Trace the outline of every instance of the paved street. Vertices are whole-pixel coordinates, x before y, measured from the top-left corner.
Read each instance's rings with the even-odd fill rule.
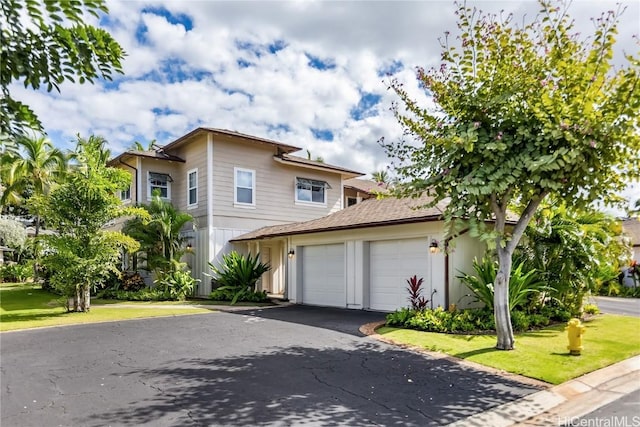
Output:
[[[6,426],[138,426],[289,425],[412,425],[417,426],[446,424],[535,392],[533,387],[453,363],[398,349],[359,334],[356,329],[360,324],[382,319],[381,314],[303,307],[265,309],[258,312],[221,313],[76,326],[0,334],[1,354],[1,425]]]
[[[595,426],[599,425],[620,426],[640,426],[640,389],[629,394],[582,417],[573,419],[563,420],[565,426]]]
[[[640,298],[631,298],[609,297],[598,296],[592,298],[598,306],[602,313],[628,315],[640,317]]]

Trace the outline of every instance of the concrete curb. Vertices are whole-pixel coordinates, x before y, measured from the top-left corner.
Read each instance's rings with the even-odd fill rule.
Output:
[[[631,392],[640,389],[640,356],[636,356],[555,386],[526,377],[509,373],[439,353],[395,342],[376,333],[376,329],[384,325],[385,321],[365,324],[359,329],[362,333],[375,339],[413,351],[417,351],[436,358],[444,359],[529,384],[535,385],[544,389],[516,401],[505,404],[448,425],[455,427],[480,426],[503,427],[512,426],[529,427],[570,425],[572,421],[614,401]]]

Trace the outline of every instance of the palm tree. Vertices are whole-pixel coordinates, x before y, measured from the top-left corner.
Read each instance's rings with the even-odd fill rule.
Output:
[[[53,184],[64,175],[66,167],[66,156],[45,137],[29,137],[25,136],[15,141],[19,151],[15,153],[5,153],[6,157],[2,164],[2,177],[6,187],[3,192],[0,203],[3,207],[10,202],[22,202],[24,192],[28,191],[31,195],[39,196],[48,194]],[[35,214],[35,235],[38,236],[40,227],[40,216]]]
[[[155,150],[153,149],[157,147],[157,141],[158,140],[154,139],[150,141],[146,147],[139,141],[134,141],[130,147],[129,146],[129,150],[136,151],[150,151]]]
[[[620,238],[622,230],[620,222],[610,215],[592,210],[582,211],[571,210],[562,202],[548,201],[536,213],[526,232],[526,239],[520,247],[520,253],[529,268],[536,269],[547,284],[554,290],[550,296],[561,303],[574,314],[578,313],[582,307],[583,297],[590,291],[595,291],[601,284],[615,279],[628,250],[627,246]]]
[[[389,184],[389,177],[387,171],[383,170],[379,170],[381,171],[375,171],[371,173],[372,178],[376,183],[383,184]]]
[[[140,251],[146,256],[147,270],[172,270],[184,253],[183,246],[186,239],[180,232],[188,222],[192,221],[193,217],[189,214],[181,212],[170,203],[162,199],[156,191],[149,206],[141,206],[148,211],[151,217],[151,221],[146,223],[137,218],[127,222],[122,231],[138,241],[141,246]]]
[[[77,149],[68,157],[73,160],[74,160],[84,168],[91,167],[104,167],[111,158],[111,152],[107,147],[106,149],[107,142],[103,137],[92,135],[87,139],[83,138],[78,135]]]

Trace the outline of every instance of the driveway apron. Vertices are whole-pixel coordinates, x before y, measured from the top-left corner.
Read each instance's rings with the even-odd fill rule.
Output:
[[[443,425],[522,397],[535,391],[535,387],[455,363],[400,349],[357,333],[358,324],[383,318],[382,314],[294,306],[261,310],[160,318],[6,333],[1,334],[1,424],[8,426],[166,426],[285,425],[411,426]]]

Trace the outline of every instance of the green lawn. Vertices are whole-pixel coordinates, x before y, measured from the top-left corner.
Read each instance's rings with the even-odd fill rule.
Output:
[[[100,322],[152,317],[184,315],[211,312],[206,309],[186,306],[166,307],[158,307],[159,302],[155,304],[118,301],[133,306],[127,307],[92,306],[90,313],[69,313],[64,309],[61,297],[43,290],[38,286],[27,284],[4,284],[0,285],[0,331],[5,331],[50,326]],[[93,305],[98,301],[92,301]]]
[[[516,335],[516,349],[512,351],[495,350],[496,339],[495,335],[452,335],[386,327],[378,328],[377,333],[396,342],[443,353],[509,372],[537,379],[554,384],[558,384],[631,357],[640,354],[640,318],[625,316],[601,315],[586,323],[586,332],[583,338],[583,350],[581,356],[570,356],[567,349],[568,339],[563,325],[558,325],[539,330]]]

